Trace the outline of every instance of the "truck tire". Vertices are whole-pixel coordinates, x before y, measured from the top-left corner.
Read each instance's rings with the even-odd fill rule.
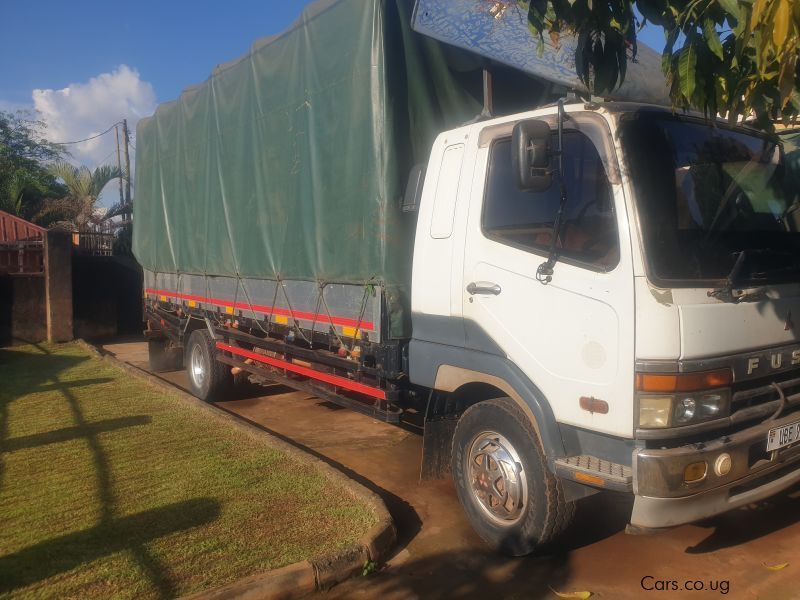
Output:
[[[183,369],[183,356],[182,349],[174,347],[168,339],[148,339],[148,348],[149,370],[153,372],[176,371]]]
[[[193,395],[203,400],[212,402],[223,398],[232,388],[233,378],[229,367],[216,360],[216,346],[208,331],[204,329],[199,329],[192,332],[186,345],[185,360],[190,389]]]
[[[546,460],[537,436],[528,418],[510,398],[500,398],[477,403],[467,409],[459,420],[454,434],[452,453],[452,470],[458,497],[471,524],[480,537],[496,550],[511,556],[523,556],[555,540],[571,523],[575,510],[574,503],[565,501],[561,484],[547,468]]]

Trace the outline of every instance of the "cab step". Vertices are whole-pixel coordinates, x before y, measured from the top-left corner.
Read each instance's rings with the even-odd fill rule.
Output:
[[[556,458],[554,462],[556,474],[561,477],[599,488],[625,492],[632,492],[632,471],[631,467],[615,463],[589,455],[578,455],[568,457]]]

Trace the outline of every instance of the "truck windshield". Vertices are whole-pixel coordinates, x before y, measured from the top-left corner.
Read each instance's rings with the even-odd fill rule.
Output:
[[[657,113],[640,113],[622,122],[620,136],[636,198],[650,277],[655,283],[673,287],[716,283],[736,278],[735,285],[757,285],[800,280],[800,184],[800,151],[756,134]]]

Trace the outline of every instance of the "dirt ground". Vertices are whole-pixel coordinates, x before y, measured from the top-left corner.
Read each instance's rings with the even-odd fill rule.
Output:
[[[451,481],[419,482],[421,438],[413,428],[392,426],[278,385],[249,391],[217,405],[322,458],[382,496],[397,522],[400,538],[394,556],[374,574],[345,583],[319,595],[326,599],[363,598],[466,598],[489,594],[494,598],[558,598],[552,592],[590,591],[593,598],[706,598],[719,597],[786,600],[800,596],[800,486],[769,501],[747,507],[701,523],[646,536],[631,536],[623,533],[632,506],[628,497],[607,493],[580,500],[576,522],[560,547],[546,555],[511,560],[491,553],[466,523]],[[147,369],[147,347],[141,340],[106,344],[103,349],[136,366]],[[184,372],[159,374],[164,379],[181,388],[188,386]]]

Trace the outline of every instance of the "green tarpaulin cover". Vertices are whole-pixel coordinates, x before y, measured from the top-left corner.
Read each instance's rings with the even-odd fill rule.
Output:
[[[481,111],[479,80],[464,73],[479,73],[475,60],[410,31],[411,0],[340,0],[316,3],[284,34],[256,42],[246,56],[216,68],[207,82],[184,91],[177,101],[161,105],[153,117],[139,121],[137,132],[133,250],[138,261],[150,271],[273,279],[277,278],[352,283],[378,282],[385,285],[394,336],[406,336],[414,217],[400,212],[399,204],[410,166],[426,159],[436,133],[475,117]]]

